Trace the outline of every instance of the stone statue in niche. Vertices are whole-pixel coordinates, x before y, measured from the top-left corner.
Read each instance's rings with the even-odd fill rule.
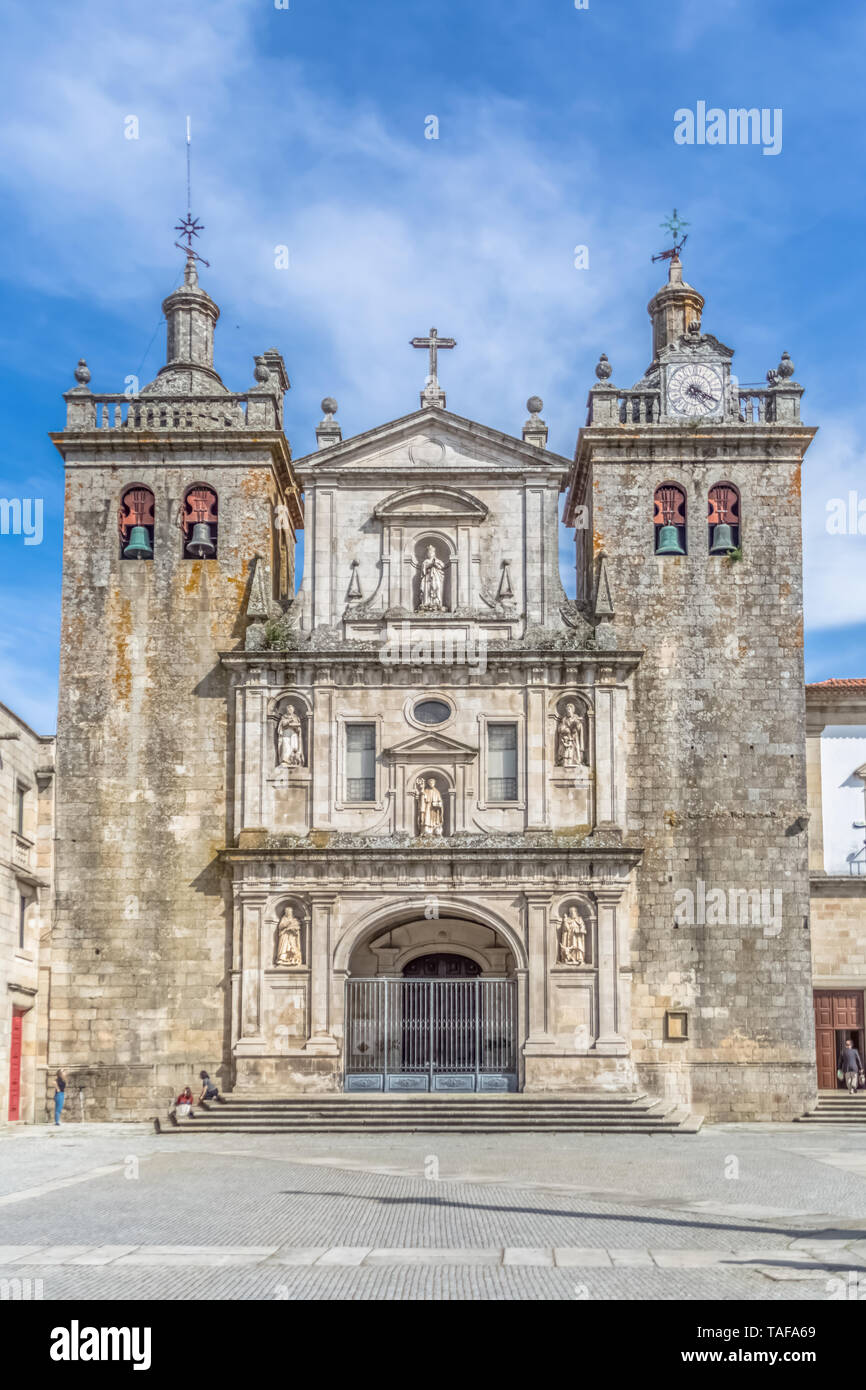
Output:
[[[585,963],[587,928],[576,907],[572,906],[561,921],[558,934],[558,944],[559,948],[558,959],[559,964],[578,966]]]
[[[280,765],[291,767],[304,767],[303,740],[303,731],[300,718],[292,706],[287,706],[280,717],[277,728],[278,760]]]
[[[303,963],[301,939],[301,926],[290,907],[286,907],[278,923],[276,948],[274,961],[275,965],[290,966],[297,966]]]
[[[585,762],[584,749],[584,721],[573,702],[567,702],[564,713],[558,717],[556,735],[556,765],[566,767],[576,767]]]
[[[443,599],[445,566],[439,558],[433,545],[429,544],[426,549],[426,554],[420,565],[420,594],[419,611],[443,611],[444,607]]]
[[[423,777],[419,777],[416,781],[414,794],[418,804],[418,836],[443,836],[444,818],[444,802],[433,777],[427,779],[426,784]]]

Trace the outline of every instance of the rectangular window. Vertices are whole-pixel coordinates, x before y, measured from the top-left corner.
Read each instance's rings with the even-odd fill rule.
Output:
[[[347,724],[346,729],[346,802],[375,802],[376,792],[375,765],[376,751],[376,735],[375,724]]]
[[[17,785],[17,814],[16,825],[17,833],[22,836],[24,835],[27,788],[19,783]]]
[[[513,801],[517,799],[517,726],[513,724],[489,724],[487,729],[488,745],[488,800],[492,802]]]
[[[26,915],[28,904],[28,898],[22,895],[19,898],[19,920],[18,943],[19,949],[23,949],[25,944]]]

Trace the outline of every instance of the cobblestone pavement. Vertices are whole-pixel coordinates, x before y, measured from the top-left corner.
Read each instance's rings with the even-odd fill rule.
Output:
[[[175,1132],[160,1137],[139,1125],[12,1127],[0,1133],[0,1296],[65,1298],[400,1299],[826,1299],[866,1294],[866,1128],[730,1126],[708,1128],[695,1136],[574,1135],[222,1136]]]

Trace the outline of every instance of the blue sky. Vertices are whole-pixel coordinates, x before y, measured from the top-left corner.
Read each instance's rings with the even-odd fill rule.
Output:
[[[690,223],[685,275],[707,298],[703,327],[736,349],[735,370],[743,382],[760,382],[788,349],[805,390],[803,418],[821,429],[808,457],[804,498],[808,679],[866,674],[866,536],[827,534],[827,502],[855,491],[866,499],[866,357],[859,351],[866,268],[862,54],[866,15],[848,3],[755,5],[753,0],[593,0],[581,11],[569,0],[337,0],[209,0],[208,4],[53,3],[8,11],[1,67],[5,254],[0,265],[3,447],[0,456],[0,497],[43,497],[46,533],[40,547],[0,535],[0,699],[43,732],[54,729],[62,510],[62,465],[46,434],[64,423],[63,401],[78,357],[88,358],[94,391],[120,391],[130,373],[150,381],[164,358],[159,303],[181,278],[172,226],[185,209],[184,118],[193,120],[193,208],[207,228],[200,248],[211,264],[202,281],[221,307],[216,364],[232,390],[252,386],[252,355],[274,345],[283,351],[292,381],[286,426],[296,457],[312,450],[321,396],[336,395],[345,436],[414,409],[424,364],[406,342],[433,324],[459,341],[440,372],[451,410],[518,434],[529,393],[542,395],[552,448],[570,457],[600,350],[607,352],[620,386],[638,379],[651,357],[646,303],[663,278],[649,256],[666,244],[658,225],[674,205]],[[719,107],[782,108],[784,144],[775,158],[752,146],[676,145],[674,111],[700,102]],[[574,269],[573,247],[589,246],[589,270]],[[289,246],[289,270],[275,269],[274,246]],[[439,118],[439,140],[425,140],[425,117]],[[129,115],[138,117],[139,139],[123,136]]]

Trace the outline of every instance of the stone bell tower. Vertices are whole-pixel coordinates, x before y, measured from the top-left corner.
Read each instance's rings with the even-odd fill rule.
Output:
[[[743,389],[731,374],[732,350],[701,328],[703,297],[683,280],[680,258],[672,254],[668,281],[650,301],[654,358],[643,379],[628,390],[612,385],[612,365],[602,357],[571,471],[565,521],[577,526],[578,598],[595,606],[600,640],[612,650],[641,651],[630,714],[628,833],[643,845],[633,937],[634,980],[632,1049],[638,1076],[647,1089],[693,1105],[715,1118],[789,1119],[805,1111],[814,1093],[806,825],[800,476],[802,460],[815,431],[800,422],[801,389],[787,354],[762,389]]]
[[[196,258],[187,255],[183,284],[162,304],[167,323],[167,363],[138,395],[93,394],[83,360],[67,402],[67,428],[52,436],[66,467],[57,795],[57,907],[52,966],[49,1067],[68,1066],[73,1086],[84,1085],[87,1117],[132,1116],[191,1079],[191,1066],[221,1075],[232,985],[226,930],[226,890],[216,857],[226,843],[233,756],[227,725],[225,677],[217,654],[237,644],[251,587],[262,611],[293,590],[293,531],[303,523],[299,493],[283,428],[283,395],[289,384],[281,355],[274,348],[256,358],[254,387],[241,395],[227,390],[213,364],[214,332],[220,309],[198,283]]]

